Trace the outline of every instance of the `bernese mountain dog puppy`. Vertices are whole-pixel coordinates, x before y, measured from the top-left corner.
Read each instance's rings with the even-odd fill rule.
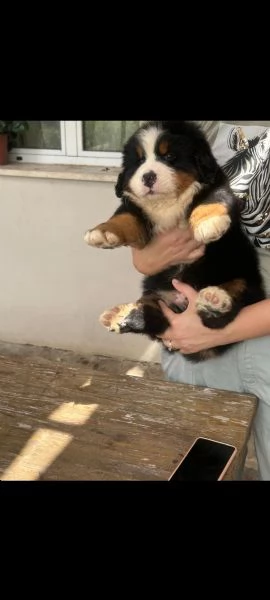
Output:
[[[115,188],[117,197],[121,199],[120,206],[109,220],[86,232],[85,241],[92,246],[102,248],[113,248],[125,245],[143,248],[155,234],[177,227],[184,228],[191,225],[196,241],[206,244],[205,255],[192,264],[179,264],[152,276],[143,277],[143,296],[134,303],[122,304],[104,312],[100,318],[101,323],[110,331],[121,333],[130,332],[144,334],[155,340],[170,326],[159,305],[160,298],[175,312],[182,312],[187,306],[183,298],[172,286],[173,277],[198,290],[196,309],[204,325],[210,328],[222,328],[234,319],[242,307],[262,300],[265,296],[255,248],[241,229],[239,204],[230,187],[227,177],[217,162],[201,129],[193,123],[185,121],[151,121],[142,125],[124,146],[122,168]],[[229,345],[187,355],[188,360],[199,361],[225,352]]]

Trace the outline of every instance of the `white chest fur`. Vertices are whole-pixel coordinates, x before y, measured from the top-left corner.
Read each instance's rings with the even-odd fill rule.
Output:
[[[143,208],[154,225],[154,230],[156,233],[169,230],[175,227],[185,228],[187,226],[186,215],[186,210],[192,201],[194,197],[202,187],[198,182],[193,182],[179,197],[158,197],[144,204]]]

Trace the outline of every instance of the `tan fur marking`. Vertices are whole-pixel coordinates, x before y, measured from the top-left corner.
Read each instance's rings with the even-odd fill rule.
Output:
[[[168,141],[164,140],[160,142],[159,147],[159,151],[160,155],[164,156],[165,155],[169,152],[168,151],[169,146]]]
[[[144,227],[140,222],[134,215],[127,213],[124,214],[121,214],[111,218],[108,223],[112,226],[114,231],[119,237],[123,239],[125,245],[133,245],[139,248],[146,246],[147,240],[146,233]]]
[[[194,237],[198,242],[206,244],[210,242],[218,240],[226,233],[229,228],[231,224],[231,217],[227,214],[216,216],[210,216],[207,218],[201,218],[201,220],[198,220],[195,226],[191,223],[192,219],[189,220],[192,225],[194,234]]]
[[[140,159],[143,157],[143,150],[141,146],[139,144],[137,147],[136,145],[136,150],[137,154]]]
[[[191,174],[186,173],[181,171],[176,171],[175,176],[176,180],[177,188],[180,192],[184,192],[187,188],[188,189],[191,184],[195,181],[195,177]]]
[[[139,298],[141,299],[137,300],[136,304],[138,307],[143,304],[144,305],[148,305],[156,308],[158,306],[157,302],[158,303],[159,298],[157,294],[153,293],[150,293],[146,295]]]
[[[146,245],[147,241],[146,231],[145,231],[144,227],[135,216],[128,213],[114,216],[105,223],[99,225],[86,233],[84,239],[88,244],[93,246],[107,248],[126,245],[134,246],[138,248],[142,248]]]
[[[221,287],[226,290],[233,299],[237,299],[242,293],[246,288],[246,283],[244,280],[240,279],[236,279],[221,285]]]
[[[223,204],[217,203],[209,204],[199,206],[194,209],[190,217],[190,223],[193,229],[197,227],[201,221],[214,217],[226,215],[228,214],[227,208]]]

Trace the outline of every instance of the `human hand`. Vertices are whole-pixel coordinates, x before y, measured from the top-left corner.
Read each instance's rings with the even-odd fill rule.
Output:
[[[198,294],[193,288],[186,284],[182,283],[173,278],[172,283],[175,289],[186,297],[188,301],[188,307],[183,313],[179,314],[174,313],[163,301],[159,302],[163,313],[171,324],[164,334],[160,337],[166,347],[172,350],[178,350],[183,354],[189,354],[194,353],[211,348],[224,343],[222,336],[222,330],[218,329],[212,329],[205,327],[196,311],[196,301]]]
[[[181,263],[189,264],[199,259],[204,253],[205,249],[205,245],[198,243],[193,236],[193,232],[191,228],[183,229],[176,228],[168,232],[158,234],[150,243],[141,250],[132,247],[133,263],[136,269],[145,275],[152,275],[171,266]]]

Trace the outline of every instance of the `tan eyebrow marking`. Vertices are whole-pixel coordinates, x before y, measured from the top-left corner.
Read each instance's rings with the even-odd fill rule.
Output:
[[[141,159],[143,156],[143,151],[142,147],[138,145],[137,147],[136,145],[136,151],[137,153],[139,158]]]
[[[169,145],[168,141],[163,140],[163,141],[160,142],[159,147],[159,153],[162,155],[166,155],[168,151]]]

